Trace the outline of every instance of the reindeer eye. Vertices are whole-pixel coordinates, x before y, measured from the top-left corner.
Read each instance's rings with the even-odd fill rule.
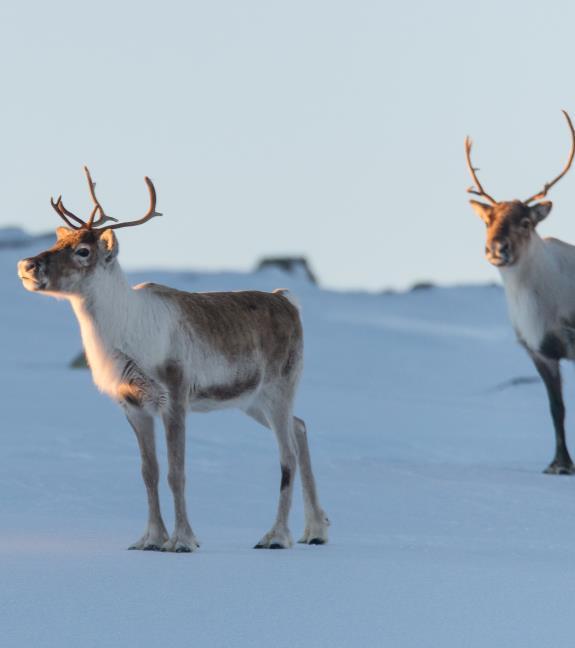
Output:
[[[531,220],[528,218],[523,218],[520,223],[523,228],[526,229],[530,229],[531,225]]]
[[[75,254],[85,258],[85,257],[89,256],[90,252],[90,249],[86,247],[84,247],[77,249],[75,252]]]

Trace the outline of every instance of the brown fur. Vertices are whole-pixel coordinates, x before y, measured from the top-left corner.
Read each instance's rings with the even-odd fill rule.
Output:
[[[118,395],[119,399],[135,407],[142,407],[144,400],[144,394],[140,388],[133,384],[127,383],[121,383],[118,388]]]
[[[232,383],[224,385],[216,385],[201,389],[197,391],[192,395],[198,398],[221,401],[232,400],[255,390],[259,386],[261,376],[257,373],[244,379],[239,379]]]
[[[234,382],[224,385],[217,385],[195,389],[193,386],[189,397],[193,400],[200,398],[201,399],[223,401],[237,398],[257,388],[260,382],[261,375],[256,373],[243,379],[239,379]],[[180,364],[177,361],[171,360],[157,370],[157,374],[160,381],[164,384],[170,395],[171,401],[179,405],[183,405],[186,399],[184,379],[184,373]]]
[[[519,200],[500,202],[494,205],[490,205],[472,200],[471,205],[487,226],[486,245],[485,251],[487,259],[496,266],[510,266],[516,264],[528,244],[537,224],[547,216],[552,206],[551,202],[542,202],[529,206]]]
[[[521,250],[528,241],[534,226],[533,222],[530,215],[530,209],[519,201],[513,201],[509,202],[501,202],[494,206],[491,211],[491,216],[487,228],[486,247],[492,251],[496,242],[507,242],[513,255],[514,259],[518,258]]]
[[[291,479],[291,472],[288,466],[281,466],[281,481],[280,490],[284,490],[290,485]]]
[[[124,354],[117,352],[117,356],[120,361],[125,363],[121,378],[121,382],[118,388],[118,396],[120,401],[125,401],[129,404],[136,407],[144,407],[147,403],[155,409],[163,405],[167,400],[168,392],[172,398],[171,392],[162,388],[157,382],[143,372],[133,360]]]
[[[182,326],[189,327],[191,337],[199,336],[214,352],[222,354],[230,362],[236,362],[242,358],[254,357],[260,354],[268,360],[267,369],[281,375],[286,375],[298,365],[303,353],[303,334],[298,310],[283,294],[254,291],[210,293],[188,293],[156,284],[146,284],[139,289],[149,290],[175,304],[182,312]]]
[[[183,383],[183,371],[181,366],[176,360],[168,360],[162,367],[157,368],[157,374],[159,379],[165,386],[170,395],[171,401],[176,403],[178,405],[183,405],[185,398],[185,389]]]

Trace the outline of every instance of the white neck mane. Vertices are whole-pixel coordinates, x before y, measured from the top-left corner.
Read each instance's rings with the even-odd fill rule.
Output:
[[[87,359],[97,386],[108,393],[115,393],[118,385],[118,368],[116,360],[116,350],[121,349],[125,344],[134,310],[134,292],[130,287],[118,263],[114,261],[109,268],[97,268],[83,295],[69,295],[69,299],[80,325],[82,339]]]
[[[170,327],[174,325],[166,305],[146,291],[136,290],[130,287],[118,263],[114,261],[110,267],[96,269],[83,294],[68,296],[80,325],[82,340],[94,381],[99,389],[115,396],[125,361],[121,358],[128,356],[139,364],[143,369],[159,365],[166,357],[170,340]]]
[[[520,337],[531,349],[537,349],[545,333],[552,331],[560,325],[560,319],[575,312],[575,283],[570,277],[575,269],[575,248],[555,239],[543,239],[533,232],[528,246],[522,253],[518,262],[513,266],[499,268],[506,294],[509,312],[513,325]]]

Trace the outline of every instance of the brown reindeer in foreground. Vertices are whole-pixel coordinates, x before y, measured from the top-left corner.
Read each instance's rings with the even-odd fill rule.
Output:
[[[546,386],[555,432],[556,445],[555,458],[544,472],[552,474],[573,474],[575,469],[566,445],[564,425],[565,409],[563,400],[560,367],[560,359],[575,360],[575,246],[553,238],[541,238],[535,228],[550,213],[552,202],[540,202],[570,168],[575,154],[575,132],[569,115],[563,111],[571,133],[571,150],[567,163],[560,174],[544,185],[543,190],[525,200],[497,201],[484,191],[470,159],[471,142],[468,137],[465,144],[467,164],[475,185],[468,192],[484,198],[489,204],[471,200],[471,206],[487,225],[486,257],[499,271],[504,285],[510,318],[520,343],[525,347]]]
[[[279,447],[281,480],[277,517],[270,531],[256,544],[257,548],[288,548],[293,542],[287,525],[297,464],[300,468],[305,510],[305,528],[301,542],[311,544],[327,543],[329,522],[318,501],[304,422],[293,416],[293,402],[303,363],[303,334],[298,310],[282,291],[256,292],[189,293],[150,283],[130,288],[118,262],[118,243],[113,229],[139,225],[157,216],[155,188],[149,178],[144,178],[150,194],[150,208],[142,219],[102,226],[115,220],[106,215],[95,194],[95,185],[85,168],[94,209],[86,222],[65,208],[60,198],[50,203],[68,226],[57,228],[57,242],[51,249],[19,262],[17,270],[26,290],[68,299],[79,321],[85,351],[96,385],[121,404],[136,435],[142,458],[142,473],[148,496],[149,516],[145,534],[130,548],[184,552],[194,551],[199,545],[188,521],[185,500],[185,419],[187,411],[208,411],[235,406],[275,433]],[[161,515],[158,493],[159,472],[155,448],[154,415],[162,417],[166,433],[169,465],[168,481],[174,496],[175,530],[169,537]]]

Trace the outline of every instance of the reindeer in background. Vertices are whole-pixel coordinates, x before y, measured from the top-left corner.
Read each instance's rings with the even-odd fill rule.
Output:
[[[560,367],[561,359],[575,360],[575,247],[555,238],[541,238],[535,228],[550,213],[552,202],[542,201],[548,192],[570,169],[575,153],[575,132],[569,115],[563,110],[571,135],[571,150],[567,163],[559,175],[545,185],[541,191],[525,200],[497,201],[485,192],[477,177],[477,170],[471,163],[471,140],[466,137],[465,146],[467,164],[474,183],[467,192],[486,199],[489,204],[471,199],[471,206],[486,224],[487,234],[485,251],[487,260],[498,268],[502,279],[511,321],[519,340],[531,358],[546,387],[555,433],[556,447],[554,459],[544,472],[551,474],[573,474],[575,469],[566,444],[564,424],[565,414]]]
[[[257,292],[190,293],[151,283],[130,287],[118,263],[118,245],[114,229],[140,225],[156,216],[156,193],[152,181],[145,177],[150,199],[149,211],[139,220],[120,223],[106,215],[96,196],[94,183],[87,168],[85,171],[94,208],[86,222],[64,207],[61,197],[50,204],[68,226],[57,228],[57,243],[48,250],[18,263],[18,274],[27,290],[69,300],[77,317],[88,362],[96,386],[121,404],[138,440],[149,511],[147,527],[142,537],[129,548],[135,549],[190,552],[200,546],[188,521],[185,499],[185,420],[187,411],[210,411],[234,406],[274,432],[279,446],[281,477],[278,512],[271,530],[256,544],[256,548],[287,548],[293,544],[287,524],[296,469],[299,464],[304,499],[305,527],[301,543],[322,544],[328,541],[328,520],[318,501],[304,421],[293,416],[293,403],[303,363],[303,335],[298,309],[281,291]],[[161,416],[166,432],[169,468],[168,481],[173,494],[175,510],[175,531],[169,537],[160,512],[158,492],[159,471],[155,448],[154,415]]]

